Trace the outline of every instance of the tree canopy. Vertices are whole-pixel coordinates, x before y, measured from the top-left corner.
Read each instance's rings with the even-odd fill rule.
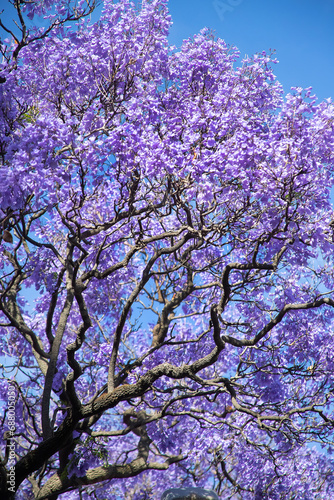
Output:
[[[274,74],[272,54],[261,53],[240,60],[238,51],[206,29],[184,41],[179,49],[168,44],[170,21],[167,0],[104,1],[99,21],[90,20],[96,1],[14,0],[18,24],[12,29],[1,20],[0,113],[0,290],[1,434],[0,497],[23,499],[152,499],[173,485],[213,488],[223,499],[327,499],[334,496],[333,430],[334,340],[333,196],[334,108],[330,100],[318,103],[310,89],[293,88],[286,97]],[[9,408],[15,407],[15,427]]]

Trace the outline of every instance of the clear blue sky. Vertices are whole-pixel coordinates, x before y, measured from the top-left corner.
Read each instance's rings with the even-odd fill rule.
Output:
[[[319,99],[334,98],[334,0],[173,0],[169,0],[169,8],[174,22],[170,36],[170,44],[180,45],[183,39],[197,32],[204,27],[211,28],[230,45],[235,45],[240,51],[242,56],[275,49],[279,64],[273,68],[286,93],[291,86],[312,87]],[[0,0],[0,12],[3,8],[8,12],[8,0]],[[2,20],[10,23],[11,16],[2,15]]]
[[[192,0],[169,0],[169,7],[174,23],[170,36],[171,44],[179,45],[186,38],[205,27],[211,28],[230,45],[234,45],[240,50],[241,56],[253,54],[264,50],[275,49],[279,64],[274,66],[275,73],[287,93],[291,86],[311,87],[320,100],[330,97],[334,98],[334,0]]]

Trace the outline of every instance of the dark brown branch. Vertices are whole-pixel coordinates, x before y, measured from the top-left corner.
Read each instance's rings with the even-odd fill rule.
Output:
[[[278,324],[282,321],[283,318],[288,312],[316,308],[321,306],[325,304],[334,307],[334,300],[324,297],[323,298],[307,303],[288,304],[284,306],[274,319],[269,322],[265,327],[260,330],[260,332],[251,339],[242,339],[240,340],[230,336],[223,335],[222,338],[225,342],[235,346],[236,347],[254,346],[268,333]]]
[[[167,470],[173,463],[177,463],[186,457],[182,455],[172,455],[163,462],[147,462],[139,451],[138,457],[129,463],[124,465],[118,465],[102,466],[88,470],[84,476],[77,477],[73,475],[69,480],[68,476],[60,477],[56,474],[50,478],[35,497],[35,500],[44,500],[50,497],[54,493],[58,494],[78,488],[78,486],[91,485],[104,481],[117,478],[126,478],[138,475],[147,470]],[[141,448],[142,439],[138,447]]]
[[[74,293],[71,287],[68,290],[66,299],[63,306],[58,323],[52,348],[44,385],[42,400],[42,426],[44,439],[49,438],[52,434],[52,430],[50,424],[49,410],[51,393],[54,376],[55,374],[59,351],[65,330],[67,322],[72,306],[74,298]]]
[[[154,264],[161,256],[170,254],[181,248],[187,241],[193,237],[193,233],[186,233],[176,244],[168,248],[163,248],[156,251],[147,264],[142,274],[142,277],[139,283],[133,291],[126,303],[122,311],[121,316],[115,331],[113,347],[108,372],[108,392],[112,392],[115,387],[114,381],[116,361],[122,333],[125,323],[127,317],[131,307],[140,292],[144,287],[152,275],[151,270]],[[150,241],[153,238],[149,238]]]

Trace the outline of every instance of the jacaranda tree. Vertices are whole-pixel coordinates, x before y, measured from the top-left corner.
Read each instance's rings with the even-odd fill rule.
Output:
[[[0,107],[0,256],[1,436],[0,497],[24,499],[158,499],[167,487],[193,485],[212,488],[224,499],[334,499],[333,427],[334,351],[334,271],[333,214],[334,107],[330,100],[318,104],[310,89],[295,88],[285,97],[272,71],[272,57],[263,53],[239,61],[237,51],[206,29],[184,41],[180,50],[169,46],[167,38],[170,24],[166,0],[105,1],[98,22],[90,20],[95,1],[14,0],[18,23],[12,28],[2,20]]]

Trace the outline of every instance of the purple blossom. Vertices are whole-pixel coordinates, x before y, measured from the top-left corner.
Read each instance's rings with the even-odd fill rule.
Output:
[[[169,17],[167,0],[144,0],[140,6],[127,0],[105,1],[100,20],[92,23],[88,17],[96,3],[36,0],[16,6],[26,25],[26,37],[18,43],[4,40],[1,72],[6,80],[0,84],[0,271],[1,418],[6,432],[15,414],[14,436],[1,435],[1,477],[10,477],[9,436],[15,440],[16,498],[46,497],[128,499],[158,498],[165,489],[176,485],[212,488],[223,498],[289,499],[297,491],[302,499],[333,498],[333,310],[333,193],[334,108],[330,99],[319,104],[310,89],[293,88],[285,98],[271,66],[277,61],[264,52],[238,62],[239,52],[206,29],[184,41],[180,49],[168,46]],[[0,484],[1,498],[12,498],[7,484]],[[41,15],[45,21],[43,28],[33,26]]]

